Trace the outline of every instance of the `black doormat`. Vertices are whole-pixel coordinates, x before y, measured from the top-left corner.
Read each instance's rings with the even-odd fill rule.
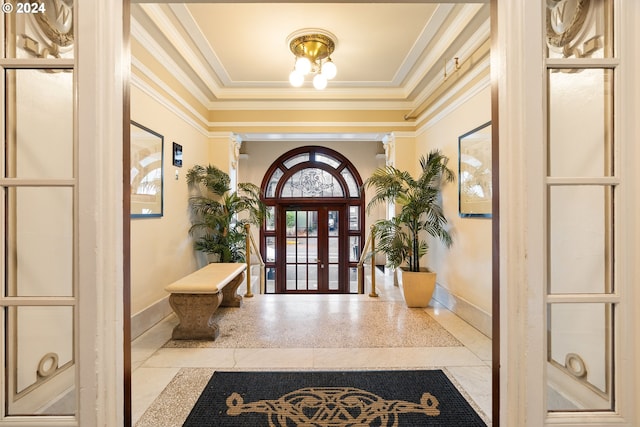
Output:
[[[215,372],[183,425],[187,427],[271,426],[276,427],[313,426],[321,427],[390,426],[455,426],[460,427],[487,426],[441,370],[400,371],[273,372]]]

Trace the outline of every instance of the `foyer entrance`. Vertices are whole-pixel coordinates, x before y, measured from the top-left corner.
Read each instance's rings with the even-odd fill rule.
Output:
[[[363,199],[361,193],[362,180],[354,167],[342,154],[324,147],[308,146],[287,152],[275,161],[263,179],[262,188],[264,200],[271,216],[261,231],[261,249],[265,259],[266,276],[267,276],[265,293],[357,293],[357,264],[363,244]]]

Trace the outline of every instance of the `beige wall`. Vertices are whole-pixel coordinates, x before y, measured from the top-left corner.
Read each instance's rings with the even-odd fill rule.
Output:
[[[164,136],[164,215],[159,218],[135,218],[131,220],[131,313],[135,314],[167,296],[164,286],[196,269],[196,259],[188,232],[190,225],[188,213],[188,193],[185,179],[186,171],[195,164],[208,164],[210,144],[207,137],[144,92],[134,86],[131,95],[131,119]],[[183,168],[177,168],[172,165],[172,145],[174,141],[183,146]],[[218,157],[227,159],[226,145],[224,155]],[[180,176],[176,181],[176,170]]]
[[[436,240],[431,241],[430,251],[427,257],[427,265],[438,274],[437,282],[452,294],[465,300],[487,313],[491,313],[491,220],[487,218],[461,218],[458,214],[458,192],[457,182],[448,184],[443,191],[444,210],[450,224],[454,242],[450,249],[446,249]],[[449,165],[458,175],[458,137],[491,120],[491,108],[490,89],[487,87],[436,123],[430,126],[418,135],[413,165],[417,169],[419,165],[417,158],[428,153],[432,148],[440,148],[450,159]]]

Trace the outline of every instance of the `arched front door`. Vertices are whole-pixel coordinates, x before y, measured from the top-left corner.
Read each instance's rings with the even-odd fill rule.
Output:
[[[309,146],[289,151],[275,161],[265,176],[262,185],[263,196],[271,215],[261,233],[261,244],[266,266],[266,293],[357,293],[357,264],[363,241],[363,200],[361,192],[362,181],[354,166],[338,152],[323,147]]]

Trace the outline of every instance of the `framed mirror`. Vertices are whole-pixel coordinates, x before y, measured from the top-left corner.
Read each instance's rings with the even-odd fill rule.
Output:
[[[459,194],[459,216],[464,217],[491,217],[492,191],[492,173],[491,152],[492,146],[491,129],[491,122],[488,122],[458,137],[459,149],[458,168],[459,174],[458,178]]]
[[[131,194],[131,217],[161,217],[163,213],[163,151],[164,137],[148,128],[132,121],[131,126],[131,168],[130,172]]]

